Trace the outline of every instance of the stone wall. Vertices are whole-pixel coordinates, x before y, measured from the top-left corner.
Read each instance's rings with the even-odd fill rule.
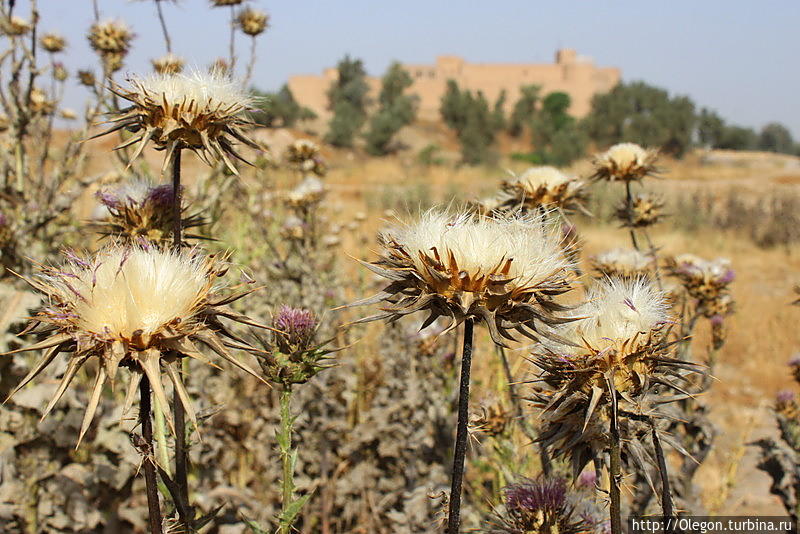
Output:
[[[556,54],[555,64],[531,64],[469,63],[459,56],[438,56],[435,65],[423,65],[403,64],[415,81],[409,91],[419,96],[419,116],[428,119],[438,119],[440,101],[449,79],[455,80],[461,88],[476,91],[481,90],[492,103],[503,89],[507,90],[506,109],[510,110],[519,97],[519,87],[526,85],[541,85],[541,96],[556,91],[566,92],[572,99],[570,113],[578,117],[583,117],[590,111],[591,99],[594,94],[607,92],[619,83],[621,75],[619,68],[595,66],[591,59],[578,56],[573,49],[561,49]],[[337,75],[336,68],[328,68],[320,75],[301,75],[289,77],[288,85],[297,100],[323,117],[328,117],[326,91]],[[372,98],[376,98],[380,87],[380,78],[368,77]]]

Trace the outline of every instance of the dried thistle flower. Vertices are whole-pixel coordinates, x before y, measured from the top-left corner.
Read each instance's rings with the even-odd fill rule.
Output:
[[[484,406],[481,407],[481,414],[472,418],[470,425],[473,432],[481,432],[493,437],[502,435],[510,422],[512,415],[508,410],[506,410],[500,402],[495,401],[489,404],[488,408]]]
[[[308,176],[293,189],[286,194],[286,201],[289,206],[302,210],[305,210],[314,205],[318,204],[324,197],[326,190],[321,180],[312,176]]]
[[[63,51],[66,46],[66,41],[63,36],[51,32],[43,35],[40,39],[40,46],[48,52],[53,53],[57,53]]]
[[[518,483],[510,485],[503,489],[504,501],[503,510],[498,512],[490,523],[489,534],[590,534],[595,532],[594,523],[576,514],[576,506],[569,498],[566,481],[561,478],[547,478],[542,477],[535,479],[525,479]]]
[[[131,41],[135,36],[124,22],[119,20],[105,20],[107,21],[97,22],[90,27],[87,37],[93,50],[102,55],[109,55],[124,56],[129,52]]]
[[[243,371],[258,377],[252,369],[229,353],[230,348],[256,352],[254,348],[233,336],[221,321],[222,317],[244,324],[260,326],[226,306],[252,291],[241,290],[228,294],[218,280],[228,269],[225,256],[205,255],[196,251],[167,252],[152,248],[115,246],[101,251],[91,258],[82,258],[67,252],[67,262],[59,267],[40,266],[38,274],[23,278],[43,295],[46,305],[40,309],[24,332],[47,336],[42,341],[9,353],[45,350],[43,357],[13,391],[12,396],[37,376],[61,353],[67,354],[68,364],[58,388],[44,411],[43,419],[48,415],[84,364],[97,361],[95,381],[80,432],[78,445],[91,424],[106,381],[114,384],[120,367],[127,367],[131,372],[124,412],[132,405],[141,377],[147,375],[167,419],[171,424],[161,373],[165,372],[192,421],[197,422],[187,392],[180,379],[180,358],[189,357],[214,365],[200,350],[198,345],[203,345]]]
[[[183,70],[185,63],[183,59],[171,53],[169,53],[161,57],[151,60],[154,70],[158,73],[167,75],[180,73]]]
[[[212,7],[223,7],[234,6],[242,4],[244,0],[211,0]]]
[[[711,305],[711,315],[716,315],[715,306],[726,305],[718,303],[714,306],[713,302],[729,291],[730,285],[736,276],[731,266],[730,260],[726,258],[718,258],[714,260],[706,260],[692,254],[682,254],[671,258],[668,262],[670,273],[678,279],[691,297],[697,299],[700,306]]]
[[[304,173],[312,173],[321,177],[325,175],[327,171],[326,165],[320,154],[320,147],[315,143],[306,139],[297,139],[287,148],[285,156],[286,161],[295,168]]]
[[[350,305],[354,306],[385,302],[383,313],[362,319],[357,322],[386,319],[393,321],[417,311],[428,310],[429,316],[423,324],[423,329],[441,316],[450,318],[449,331],[469,317],[486,323],[494,342],[504,346],[504,340],[512,339],[511,330],[535,340],[552,335],[552,327],[565,321],[557,314],[565,309],[552,298],[569,291],[574,275],[561,249],[558,229],[545,222],[543,215],[520,215],[478,217],[463,213],[452,216],[432,209],[424,214],[418,221],[379,235],[379,241],[383,249],[378,260],[371,263],[360,262],[373,272],[391,281],[380,293]]]
[[[55,62],[53,65],[53,69],[52,73],[54,79],[61,82],[65,81],[68,77],[68,73],[63,63],[59,62]]]
[[[594,157],[595,172],[591,178],[595,180],[628,181],[641,180],[644,176],[656,174],[655,162],[658,155],[657,151],[643,148],[635,143],[621,143],[613,146],[604,153]]]
[[[663,212],[664,202],[662,196],[646,193],[641,193],[634,196],[631,200],[630,207],[624,200],[616,209],[615,216],[620,222],[622,227],[640,228],[652,226],[660,221],[664,216]]]
[[[647,275],[651,272],[655,265],[655,258],[649,255],[635,249],[617,248],[600,253],[590,259],[591,265],[597,272],[600,277],[608,277],[635,278],[643,275]]]
[[[155,186],[147,182],[133,182],[115,190],[99,190],[95,196],[106,209],[108,215],[93,225],[103,237],[111,237],[122,242],[132,244],[152,243],[161,246],[171,245],[174,226],[173,215],[174,192],[171,184]],[[207,224],[205,219],[198,214],[182,216],[182,227],[184,231]],[[204,239],[200,235],[185,233],[183,239]],[[185,204],[181,208],[181,213],[185,214],[188,208]],[[189,244],[184,242],[185,247]]]
[[[84,70],[79,70],[77,74],[79,82],[83,85],[87,87],[94,87],[96,83],[96,79],[94,74],[91,70],[83,69]]]
[[[242,32],[253,37],[257,36],[264,32],[268,26],[269,16],[264,12],[252,8],[248,8],[241,11],[237,17],[237,21]]]
[[[30,31],[32,27],[30,22],[18,16],[12,16],[9,18],[5,18],[2,22],[2,30],[4,34],[15,37],[24,35]]]
[[[281,306],[273,318],[273,344],[260,340],[271,357],[260,360],[262,370],[270,381],[286,386],[305,383],[323,370],[331,366],[329,355],[338,350],[325,348],[331,339],[318,344],[315,340],[321,322],[312,311],[304,308],[294,308],[287,306]]]
[[[164,164],[166,166],[175,150],[188,149],[193,151],[210,166],[221,159],[231,172],[239,174],[228,156],[232,156],[244,162],[250,164],[233,149],[232,139],[257,149],[259,145],[244,135],[243,128],[252,124],[243,117],[243,113],[252,103],[252,97],[235,82],[218,73],[194,72],[190,74],[163,75],[155,74],[142,78],[129,79],[130,89],[116,86],[111,89],[115,94],[132,103],[111,120],[113,127],[93,137],[98,137],[122,129],[126,129],[136,134],[116,148],[137,144],[130,161],[136,160],[150,141],[159,149],[166,149]]]
[[[520,209],[527,210],[537,209],[541,206],[552,206],[568,211],[580,210],[586,212],[583,203],[586,198],[585,184],[581,180],[567,175],[556,168],[548,166],[531,167],[521,175],[513,180],[502,182],[499,199],[504,209],[510,210]]]
[[[60,115],[62,119],[69,120],[73,120],[77,119],[77,113],[73,110],[70,108],[64,108],[60,111]]]
[[[620,429],[624,454],[642,469],[652,462],[652,458],[645,449],[643,440],[649,439],[650,422],[666,417],[658,409],[663,404],[689,394],[681,387],[686,380],[683,372],[696,370],[694,365],[669,356],[674,343],[667,340],[669,319],[664,294],[645,278],[633,280],[609,279],[600,283],[589,292],[586,303],[573,311],[578,319],[559,328],[559,334],[576,346],[542,345],[536,350],[532,362],[541,369],[533,403],[542,410],[541,419],[543,423],[540,436],[543,444],[552,448],[555,455],[569,457],[576,478],[590,460],[601,459],[610,442],[609,424],[612,406],[612,395],[617,396]],[[662,440],[682,450],[672,437],[664,435]]]
[[[208,68],[208,72],[213,74],[215,73],[221,76],[231,76],[232,72],[231,66],[227,59],[221,57],[214,60]]]
[[[49,115],[55,112],[56,107],[56,103],[48,97],[47,92],[35,87],[30,92],[29,106],[32,112],[36,114]]]
[[[15,234],[11,222],[5,213],[0,212],[0,249],[6,249],[13,245],[15,241]]]

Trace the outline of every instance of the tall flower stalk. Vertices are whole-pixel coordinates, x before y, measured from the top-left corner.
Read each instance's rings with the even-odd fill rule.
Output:
[[[485,324],[494,342],[501,346],[514,338],[511,332],[536,340],[556,337],[554,326],[570,320],[561,317],[565,308],[553,299],[571,289],[572,274],[571,265],[560,249],[558,231],[540,215],[498,215],[483,217],[466,214],[451,215],[433,210],[426,213],[417,221],[378,235],[382,250],[377,261],[361,263],[373,272],[389,280],[389,284],[378,294],[348,305],[353,306],[382,303],[382,313],[355,321],[395,320],[418,311],[426,311],[430,314],[421,327],[425,328],[441,317],[450,322],[444,333],[464,323],[464,338],[458,408],[458,419],[448,516],[447,533],[457,533],[460,526],[461,498],[467,442],[470,375],[474,321]]]

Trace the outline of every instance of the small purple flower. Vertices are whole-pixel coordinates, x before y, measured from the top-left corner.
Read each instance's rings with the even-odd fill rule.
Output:
[[[152,187],[148,192],[143,201],[143,204],[152,204],[157,207],[165,208],[171,206],[174,201],[174,193],[173,186],[168,184]]]
[[[728,269],[718,280],[719,283],[724,284],[728,284],[732,282],[735,278],[735,273],[733,269]]]
[[[795,400],[795,393],[789,390],[782,390],[777,393],[776,398],[777,403],[782,404],[790,403]]]
[[[122,202],[117,195],[107,190],[98,190],[95,195],[99,202],[105,206],[110,209],[118,209],[122,206]]]
[[[796,354],[786,363],[791,367],[800,367],[800,354]]]
[[[533,514],[537,512],[555,512],[563,509],[567,502],[566,480],[559,478],[550,479],[530,480],[506,487],[504,491],[506,508],[513,514],[521,513],[525,515]]]
[[[712,326],[718,327],[721,326],[724,322],[724,318],[723,316],[719,314],[715,314],[710,318],[710,322]]]
[[[316,331],[318,323],[316,316],[312,311],[302,308],[294,308],[282,305],[273,319],[273,327],[281,332],[275,335],[280,351],[286,354],[290,354],[307,349]]]

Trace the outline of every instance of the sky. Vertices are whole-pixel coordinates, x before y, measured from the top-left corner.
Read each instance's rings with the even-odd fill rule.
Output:
[[[562,0],[546,2],[527,0],[392,1],[378,0],[249,0],[249,4],[271,14],[271,28],[258,39],[254,85],[265,90],[277,89],[292,74],[317,74],[348,54],[363,60],[369,74],[380,75],[393,60],[410,63],[433,63],[437,55],[456,54],[471,62],[551,63],[558,47],[575,48],[579,54],[592,57],[597,65],[620,67],[624,81],[640,80],[692,98],[697,105],[714,109],[729,122],[757,128],[775,120],[784,124],[800,139],[800,68],[800,3],[796,0],[649,0]],[[209,0],[162,1],[175,52],[194,65],[205,66],[215,58],[227,55],[229,32],[229,8],[211,8]],[[84,35],[93,20],[92,0],[39,0],[42,30],[59,31],[71,44],[62,61],[71,70],[98,65]],[[98,0],[102,18],[123,18],[138,35],[124,72],[150,72],[149,60],[165,53],[163,37],[155,15],[155,0]],[[66,92],[66,105],[79,108],[89,95],[77,86]],[[250,44],[248,37],[238,34],[236,46],[246,59]],[[17,0],[16,14],[27,14],[28,0]]]

